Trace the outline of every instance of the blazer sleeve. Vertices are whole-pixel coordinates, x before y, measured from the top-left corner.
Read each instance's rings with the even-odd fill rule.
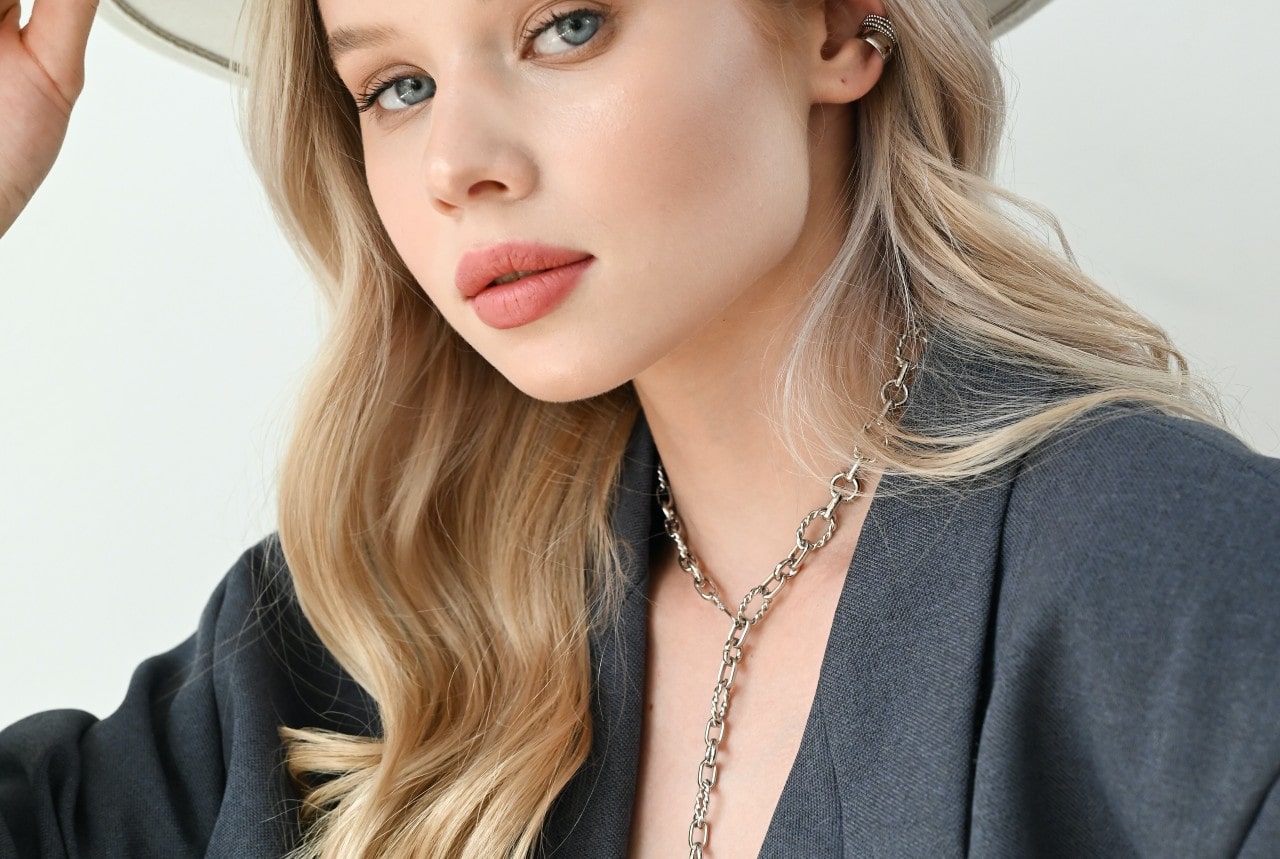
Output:
[[[1280,855],[1280,622],[1280,461],[1257,455],[1222,432],[1192,421],[1130,411],[1081,425],[1029,457],[1013,487],[1006,516],[989,698],[975,776],[974,855],[1267,857]]]
[[[357,734],[374,730],[369,702],[318,642],[296,606],[277,541],[269,539],[246,552],[218,586],[203,612],[196,633],[173,650],[145,661],[134,673],[122,706],[101,721],[82,711],[62,710],[33,715],[0,732],[0,857],[94,857],[283,856],[296,836],[296,795],[285,771],[278,731],[281,725],[318,726]]]

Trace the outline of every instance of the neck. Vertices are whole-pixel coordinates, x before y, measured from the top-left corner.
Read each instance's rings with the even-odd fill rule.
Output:
[[[745,591],[761,582],[794,545],[796,529],[805,515],[829,501],[828,477],[849,468],[854,440],[849,439],[849,459],[797,461],[777,428],[773,399],[781,376],[786,346],[774,333],[794,330],[791,308],[802,305],[801,298],[776,289],[769,291],[772,301],[735,309],[635,380],[635,386],[669,482],[689,545],[726,599],[736,602]],[[837,534],[822,551],[809,555],[806,576],[845,574],[877,477],[864,469],[860,477],[864,496],[841,506]],[[802,437],[793,448],[817,450]]]

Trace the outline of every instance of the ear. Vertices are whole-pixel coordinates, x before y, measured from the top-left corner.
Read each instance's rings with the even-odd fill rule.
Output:
[[[869,92],[879,79],[884,69],[884,60],[872,45],[856,36],[867,14],[886,14],[880,0],[819,0],[810,12],[805,47],[809,71],[810,96],[813,103],[843,104],[858,100]]]

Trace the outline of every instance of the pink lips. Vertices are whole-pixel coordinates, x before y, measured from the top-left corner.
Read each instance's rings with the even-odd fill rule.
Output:
[[[460,261],[455,276],[457,288],[485,324],[498,329],[508,329],[527,324],[549,313],[566,299],[595,258],[580,251],[531,243],[509,242],[466,253]],[[494,284],[495,280],[510,274],[522,272],[538,272],[508,283]]]

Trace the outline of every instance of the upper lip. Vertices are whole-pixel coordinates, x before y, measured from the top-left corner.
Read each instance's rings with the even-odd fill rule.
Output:
[[[494,280],[518,271],[539,271],[568,265],[589,258],[591,254],[576,250],[528,242],[506,242],[467,252],[463,255],[456,270],[455,281],[458,289],[465,298],[473,297],[490,285]]]

